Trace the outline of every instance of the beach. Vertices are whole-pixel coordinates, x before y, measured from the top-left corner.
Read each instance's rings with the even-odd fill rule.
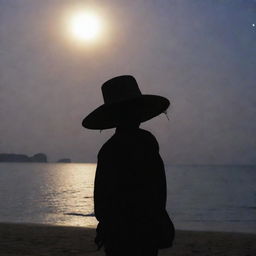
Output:
[[[94,243],[95,227],[85,228],[81,227],[61,226],[38,224],[32,224],[0,223],[0,255],[3,256],[39,256],[80,255],[97,256],[104,255],[103,248],[98,252]],[[179,256],[200,255],[205,256],[209,255],[228,256],[252,256],[256,255],[256,234],[217,232],[193,231],[185,231],[177,230],[176,237],[173,247],[159,251],[159,256]]]

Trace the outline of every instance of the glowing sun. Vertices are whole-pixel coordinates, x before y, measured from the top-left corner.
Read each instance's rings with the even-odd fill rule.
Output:
[[[94,13],[90,11],[83,11],[75,13],[71,16],[70,23],[70,27],[73,37],[81,41],[88,41],[96,39],[100,34],[102,26],[100,17],[98,16]]]

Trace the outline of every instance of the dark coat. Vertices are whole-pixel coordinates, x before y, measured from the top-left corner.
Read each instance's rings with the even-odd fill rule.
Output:
[[[98,228],[99,237],[95,240],[104,240],[105,247],[114,247],[118,246],[123,248],[128,241],[131,244],[141,244],[146,243],[156,247],[157,233],[157,218],[165,212],[166,204],[166,180],[164,166],[163,162],[159,154],[159,146],[154,136],[150,132],[137,128],[132,129],[119,130],[103,145],[98,154],[98,162],[96,171],[94,193],[94,199],[95,215],[100,225]]]

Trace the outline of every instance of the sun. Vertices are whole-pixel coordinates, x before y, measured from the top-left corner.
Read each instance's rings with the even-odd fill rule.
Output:
[[[95,40],[100,34],[102,26],[100,17],[95,13],[91,11],[82,11],[74,13],[71,17],[70,22],[70,29],[72,34],[75,39],[82,41],[88,41]]]

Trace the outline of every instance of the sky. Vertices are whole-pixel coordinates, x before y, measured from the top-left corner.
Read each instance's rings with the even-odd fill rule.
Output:
[[[118,0],[95,1],[35,0],[0,0],[0,153],[20,153],[31,155],[40,152],[47,154],[49,161],[56,161],[61,158],[70,158],[75,162],[96,162],[97,153],[104,142],[114,133],[113,129],[102,131],[86,130],[81,125],[83,118],[103,102],[101,86],[105,81],[115,76],[127,74],[133,75],[137,80],[142,93],[161,95],[168,98],[172,102],[168,112],[169,121],[163,114],[147,122],[143,123],[141,127],[150,131],[156,136],[160,146],[160,152],[166,164],[256,164],[256,71],[256,25],[256,0],[136,0],[132,1]],[[80,8],[91,8],[102,17],[104,34],[94,43],[78,43],[71,36],[66,23],[71,12]]]

